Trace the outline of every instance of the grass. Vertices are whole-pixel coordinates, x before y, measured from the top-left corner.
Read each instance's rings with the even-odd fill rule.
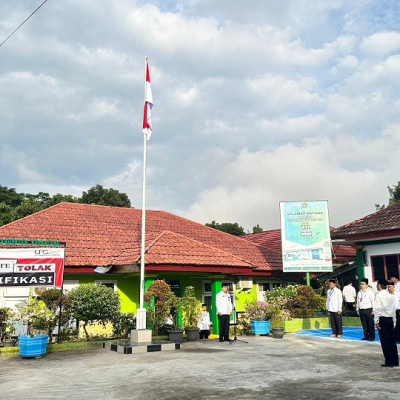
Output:
[[[56,343],[48,344],[47,347],[47,353],[59,352],[68,351],[77,351],[95,349],[102,348],[102,344],[104,340],[99,341],[83,341],[73,342],[59,343],[61,344]],[[14,356],[19,354],[19,347],[2,347],[0,350],[0,357]]]

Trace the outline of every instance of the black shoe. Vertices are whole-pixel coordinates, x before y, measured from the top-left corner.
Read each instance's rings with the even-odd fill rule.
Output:
[[[370,340],[368,338],[364,337],[362,338],[360,339],[362,340]]]
[[[386,367],[393,368],[394,366],[393,365],[385,364],[381,364],[381,367]]]
[[[223,339],[219,339],[219,342],[223,342],[224,340]]]
[[[367,340],[369,341],[375,341],[375,338],[371,338],[369,339]]]

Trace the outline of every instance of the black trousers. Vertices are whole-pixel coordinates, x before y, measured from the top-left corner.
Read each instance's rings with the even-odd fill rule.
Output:
[[[219,331],[219,340],[221,341],[226,340],[224,341],[229,341],[229,334],[230,320],[230,316],[226,314],[222,314],[224,315],[218,315]]]
[[[200,339],[208,339],[210,332],[210,330],[200,330]]]
[[[385,364],[395,366],[399,365],[398,353],[395,338],[393,323],[393,319],[390,317],[379,317],[379,325],[381,329],[378,329],[381,345],[385,360]]]
[[[345,302],[346,306],[346,307],[349,311],[353,311],[355,310],[354,306],[354,302]]]
[[[372,312],[372,308],[367,308],[369,309],[361,309],[359,310],[359,314],[361,322],[363,328],[364,338],[368,339],[369,340],[375,340],[375,333],[374,316],[370,313]]]
[[[396,312],[396,321],[395,336],[396,342],[400,343],[400,309],[397,309]]]
[[[332,334],[339,335],[343,335],[342,320],[342,316],[341,312],[339,315],[337,312],[329,312],[330,316],[330,321],[332,330]]]

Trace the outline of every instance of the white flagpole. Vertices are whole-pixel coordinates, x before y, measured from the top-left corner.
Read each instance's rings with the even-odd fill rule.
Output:
[[[141,256],[140,279],[140,295],[139,310],[137,310],[137,315],[136,322],[138,330],[146,329],[146,311],[144,308],[144,278],[145,256],[145,236],[146,214],[146,164],[147,142],[146,134],[143,133],[143,173],[142,196],[142,213],[141,236]],[[147,57],[145,57],[145,102],[146,100],[146,81],[147,61]]]

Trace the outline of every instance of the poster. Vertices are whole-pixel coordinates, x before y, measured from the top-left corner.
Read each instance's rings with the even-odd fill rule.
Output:
[[[303,201],[299,202],[280,202],[281,224],[283,272],[327,272],[332,271],[332,261],[331,244],[327,201]]]
[[[65,248],[0,248],[0,287],[61,287],[63,280]]]

